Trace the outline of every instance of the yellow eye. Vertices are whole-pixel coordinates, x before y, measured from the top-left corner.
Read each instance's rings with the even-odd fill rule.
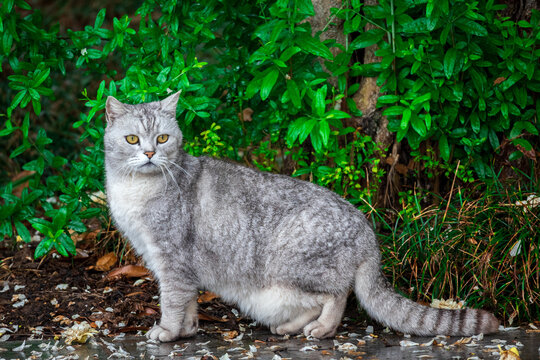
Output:
[[[157,138],[158,143],[164,143],[168,141],[169,135],[165,134],[161,134],[163,135],[159,135]]]
[[[139,140],[138,136],[134,135],[129,135],[127,136],[126,137],[126,141],[130,144],[136,144],[140,141]]]

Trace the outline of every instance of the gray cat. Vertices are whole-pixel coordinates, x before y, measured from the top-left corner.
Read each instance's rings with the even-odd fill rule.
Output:
[[[308,182],[286,176],[262,172],[211,158],[190,156],[182,150],[182,135],[175,117],[179,92],[162,101],[136,105],[124,104],[110,96],[106,104],[107,126],[104,139],[107,195],[111,214],[118,228],[129,240],[159,281],[162,320],[147,333],[148,338],[164,341],[195,335],[198,329],[197,296],[199,289],[207,289],[220,295],[225,301],[237,304],[241,311],[263,324],[268,325],[273,333],[282,335],[302,332],[317,338],[333,337],[341,320],[349,293],[353,289],[360,303],[373,318],[385,325],[405,333],[423,335],[467,335],[497,332],[498,320],[486,311],[473,309],[455,310],[440,310],[420,305],[397,294],[381,273],[379,245],[367,220],[356,208],[333,192]]]

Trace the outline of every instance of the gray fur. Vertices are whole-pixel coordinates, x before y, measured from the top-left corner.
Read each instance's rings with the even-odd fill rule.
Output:
[[[171,341],[183,336],[195,335],[197,328],[197,290],[206,289],[218,293],[226,300],[236,303],[242,311],[270,327],[273,332],[280,334],[301,332],[318,337],[333,336],[340,322],[349,292],[354,290],[362,306],[378,321],[402,332],[423,335],[434,334],[465,335],[496,332],[499,324],[494,316],[481,310],[442,311],[422,306],[398,295],[385,279],[380,270],[379,246],[368,221],[356,208],[333,192],[319,186],[290,177],[263,172],[207,157],[192,157],[181,150],[182,135],[175,118],[178,93],[162,101],[137,105],[126,105],[109,96],[106,107],[108,123],[105,136],[107,194],[111,213],[117,226],[130,241],[159,281],[162,311],[161,323],[149,331],[148,337],[162,341]],[[140,143],[132,145],[126,141],[126,135],[138,135]],[[161,145],[156,139],[160,134],[169,134],[169,140]],[[145,152],[156,153],[149,159]]]

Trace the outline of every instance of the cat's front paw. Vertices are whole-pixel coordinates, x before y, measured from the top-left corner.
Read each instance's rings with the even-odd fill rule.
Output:
[[[336,333],[337,327],[333,327],[323,323],[317,320],[310,323],[303,328],[305,337],[311,336],[320,339],[329,337],[333,337]]]
[[[161,326],[156,324],[155,326],[146,333],[146,337],[152,340],[156,340],[162,342],[168,342],[173,341],[181,337],[180,331],[172,331]]]

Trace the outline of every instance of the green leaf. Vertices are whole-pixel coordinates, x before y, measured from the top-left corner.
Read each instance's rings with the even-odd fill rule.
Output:
[[[312,133],[313,128],[317,125],[317,120],[313,119],[308,119],[307,121],[303,121],[301,128],[300,126],[299,138],[298,136],[300,145],[301,144],[306,140],[310,133]]]
[[[453,73],[456,62],[457,54],[457,49],[455,48],[450,48],[446,53],[444,57],[444,72],[447,79],[450,79]]]
[[[311,142],[315,151],[315,152],[319,153],[323,150],[323,145],[322,136],[319,128],[319,124],[317,124],[317,125],[310,134],[310,136]]]
[[[297,85],[295,81],[291,79],[292,80],[287,80],[286,85],[287,83],[287,89],[289,97],[291,100],[293,105],[297,108],[301,108],[301,102],[300,93],[298,89]]]
[[[67,214],[67,207],[60,207],[57,212],[53,218],[53,229],[56,230],[62,229],[66,224]]]
[[[63,248],[67,250],[67,252],[73,255],[76,255],[76,248],[74,242],[65,232],[60,235],[58,239]],[[68,256],[70,255],[66,253],[64,256]]]
[[[50,73],[50,68],[48,68],[44,71],[41,71],[33,80],[33,84],[31,85],[35,88],[36,88],[40,85],[49,77]]]
[[[397,95],[382,95],[377,100],[379,104],[386,104],[398,102],[400,99],[401,98]]]
[[[522,131],[525,130],[534,135],[538,135],[539,133],[535,126],[531,123],[526,121],[519,121],[514,124],[510,133],[509,138],[512,139],[520,135],[521,135]]]
[[[382,114],[385,116],[395,116],[402,115],[404,112],[405,108],[402,106],[391,106],[384,110]]]
[[[328,60],[332,60],[333,56],[328,47],[319,40],[314,38],[310,35],[306,33],[301,33],[298,37],[296,41],[297,45],[303,50],[316,56],[318,56]]]
[[[439,149],[441,157],[445,162],[448,162],[450,157],[450,149],[446,135],[443,134],[439,139]]]
[[[522,78],[524,77],[524,74],[517,72],[515,72],[511,75],[504,81],[500,84],[500,88],[502,91],[506,91],[507,90]]]
[[[103,8],[97,14],[94,26],[95,29],[100,28],[101,28],[105,18],[106,10],[107,9]]]
[[[327,85],[323,85],[325,86],[320,87],[315,94],[312,101],[312,109],[314,113],[320,117],[322,117],[325,112],[326,108],[326,106],[325,102],[327,91]]]
[[[533,147],[532,147],[531,143],[527,140],[522,138],[512,139],[512,144],[516,145],[514,146],[519,146],[523,147],[525,151],[531,151]]]
[[[412,116],[411,120],[411,124],[414,130],[423,138],[425,138],[427,134],[427,131],[425,123],[420,117],[416,116]],[[405,117],[405,112],[404,115]]]
[[[415,98],[414,99],[411,104],[411,106],[415,106],[423,103],[430,100],[431,98],[431,92],[429,92]]]
[[[352,42],[350,45],[350,50],[355,50],[368,47],[377,43],[381,40],[386,33],[383,29],[372,29],[362,33],[356,38]]]
[[[44,238],[38,245],[35,250],[34,256],[35,260],[45,255],[52,249],[53,245],[53,239],[51,238]]]
[[[288,48],[280,55],[279,60],[286,62],[287,61],[293,56],[301,50],[300,48],[295,46],[292,46]]]
[[[403,115],[400,124],[400,128],[403,130],[407,129],[409,125],[410,120],[412,115],[412,112],[410,108],[405,108],[403,112]]]
[[[487,36],[488,34],[486,28],[479,24],[471,20],[464,17],[460,17],[462,18],[458,18],[455,22],[455,25],[465,32],[466,34],[470,34],[478,36]]]
[[[478,134],[480,130],[480,120],[477,112],[473,112],[470,117],[471,126],[473,131]]]
[[[14,158],[20,155],[21,154],[30,147],[30,144],[26,142],[24,143],[11,152],[10,157],[10,158]]]
[[[271,91],[277,80],[277,78],[279,73],[278,69],[274,68],[262,79],[262,82],[260,91],[260,95],[262,100],[266,100],[268,97]]]
[[[323,120],[319,122],[319,130],[321,137],[323,146],[326,148],[329,140],[330,130],[330,128],[328,122],[324,120]]]
[[[36,219],[32,219],[31,222],[31,226],[35,229],[43,234],[43,235],[48,236],[52,236],[52,233],[51,228],[52,224],[48,223],[49,224],[45,224],[41,222],[37,222]]]
[[[30,233],[26,227],[19,221],[15,221],[14,223],[17,231],[17,233],[22,239],[25,243],[29,243],[31,241],[31,237]]]

